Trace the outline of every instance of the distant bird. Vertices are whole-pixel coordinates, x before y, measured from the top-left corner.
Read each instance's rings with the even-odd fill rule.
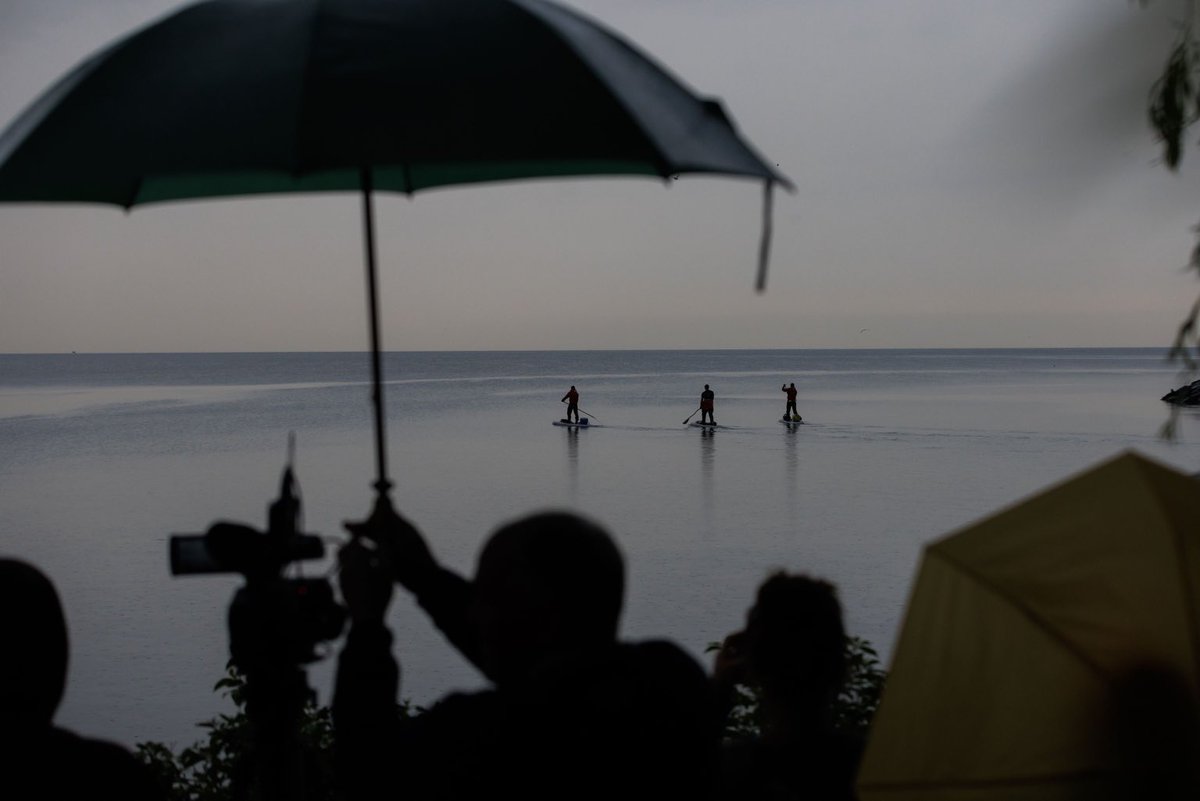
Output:
[[[859,334],[861,334],[869,331],[869,329],[867,328],[862,328],[861,330],[860,328]]]

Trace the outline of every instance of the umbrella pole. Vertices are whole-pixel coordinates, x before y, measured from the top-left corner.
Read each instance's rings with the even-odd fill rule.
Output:
[[[379,312],[372,196],[373,188],[370,167],[364,167],[360,170],[363,199],[363,211],[370,333],[372,353],[372,399],[374,412],[377,477],[374,487],[380,496],[385,496],[393,485],[388,478],[386,452],[385,422],[379,327]]]

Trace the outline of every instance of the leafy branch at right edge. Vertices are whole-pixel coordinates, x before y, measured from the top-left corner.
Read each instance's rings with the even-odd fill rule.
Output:
[[[1163,72],[1150,89],[1148,112],[1149,122],[1163,148],[1162,160],[1166,168],[1176,173],[1183,158],[1185,134],[1200,117],[1200,51],[1195,34],[1195,1],[1188,0],[1186,18],[1179,25],[1179,35],[1168,57]],[[1200,296],[1177,328],[1173,343],[1167,355],[1168,362],[1179,363],[1188,377],[1194,376],[1200,366],[1200,331],[1197,326],[1200,315]],[[1159,435],[1168,440],[1176,438],[1179,406],[1172,401],[1169,416]],[[1192,229],[1198,237],[1185,268],[1200,275],[1200,223]]]

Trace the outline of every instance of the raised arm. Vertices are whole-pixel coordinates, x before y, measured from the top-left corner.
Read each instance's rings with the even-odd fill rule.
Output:
[[[472,592],[470,583],[456,573],[438,564],[422,535],[411,523],[394,511],[384,499],[367,522],[347,527],[357,536],[375,543],[381,563],[390,569],[392,578],[416,597],[417,601],[447,638],[470,662],[480,667],[480,648],[478,636],[469,616]]]

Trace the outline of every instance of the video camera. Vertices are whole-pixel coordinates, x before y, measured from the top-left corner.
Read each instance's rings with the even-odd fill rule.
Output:
[[[279,497],[269,507],[266,533],[243,524],[217,521],[204,535],[172,535],[169,546],[171,574],[176,575],[240,573],[248,580],[235,597],[229,613],[231,657],[244,671],[267,660],[295,664],[318,660],[317,644],[339,637],[345,621],[345,610],[335,602],[331,585],[326,579],[283,578],[284,569],[293,562],[322,558],[326,550],[319,536],[299,532],[300,504],[290,457],[284,470]]]
[[[246,679],[245,700],[254,746],[240,757],[234,781],[233,798],[297,801],[324,796],[315,788],[322,786],[318,764],[299,736],[303,707],[314,699],[302,666],[321,657],[317,645],[340,636],[345,620],[345,610],[335,602],[331,585],[326,579],[284,578],[284,572],[291,563],[325,556],[320,537],[300,532],[300,504],[293,468],[294,439],[289,438],[289,457],[283,473],[279,497],[269,505],[267,531],[261,532],[241,523],[217,522],[204,535],[174,535],[169,539],[170,568],[173,575],[241,573],[247,583],[237,590],[229,609],[230,653],[233,663]]]

